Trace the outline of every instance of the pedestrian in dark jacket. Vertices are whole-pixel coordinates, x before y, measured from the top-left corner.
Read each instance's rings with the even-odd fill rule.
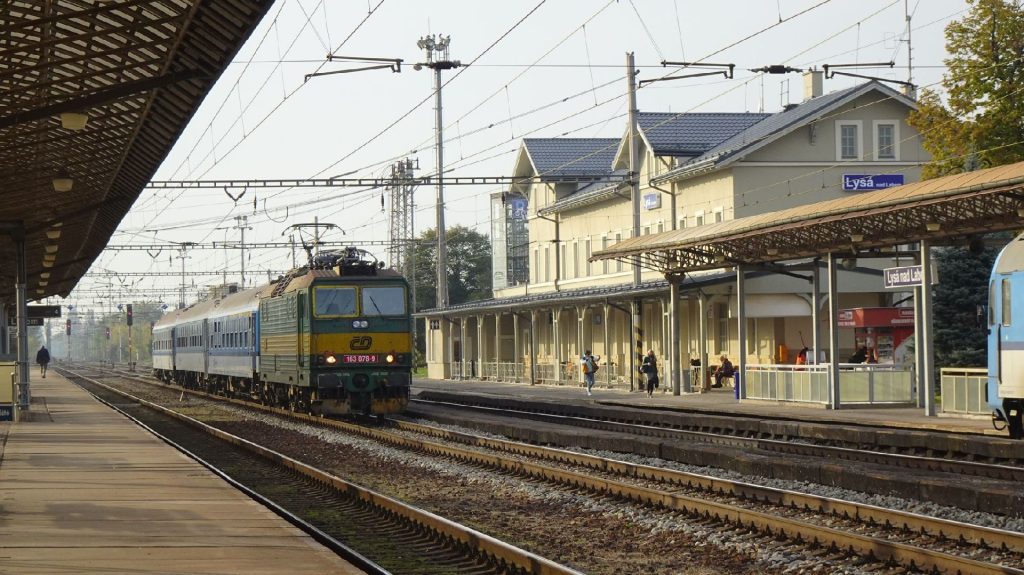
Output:
[[[44,378],[46,377],[47,366],[50,360],[50,355],[46,347],[42,346],[38,352],[37,351],[36,360],[37,364],[39,364],[41,372],[41,377]]]
[[[657,362],[653,350],[649,350],[648,354],[644,358],[641,367],[641,372],[646,373],[647,383],[646,387],[648,397],[653,397],[653,392],[659,383],[659,376]]]

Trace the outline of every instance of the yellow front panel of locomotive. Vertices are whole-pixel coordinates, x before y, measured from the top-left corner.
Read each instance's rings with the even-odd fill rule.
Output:
[[[314,336],[315,339],[313,353],[317,354],[327,352],[338,354],[380,353],[395,352],[409,352],[411,348],[411,336],[408,332],[389,333],[366,332],[362,333],[340,333],[318,334]]]

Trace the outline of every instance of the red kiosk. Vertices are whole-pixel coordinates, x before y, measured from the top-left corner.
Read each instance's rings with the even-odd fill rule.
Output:
[[[874,354],[880,364],[904,363],[913,360],[913,355],[907,344],[914,331],[914,308],[898,307],[900,308],[857,308],[840,310],[838,327],[854,327],[855,348],[867,347],[870,357]]]

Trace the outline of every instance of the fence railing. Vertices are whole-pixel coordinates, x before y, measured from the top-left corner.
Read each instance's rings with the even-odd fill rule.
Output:
[[[950,414],[987,416],[991,411],[987,404],[987,390],[988,372],[986,368],[942,368],[941,373],[941,403],[940,412]]]
[[[768,364],[748,365],[746,367],[746,395],[747,399],[816,403],[824,404],[828,402],[828,365],[806,365],[800,366]]]
[[[914,390],[914,373],[912,364],[840,364],[840,404],[910,404],[916,401]]]
[[[829,366],[824,364],[800,365],[755,364],[746,366],[746,398],[754,399],[828,404]],[[902,404],[914,402],[914,374],[911,366],[880,364],[840,364],[839,383],[839,404]]]

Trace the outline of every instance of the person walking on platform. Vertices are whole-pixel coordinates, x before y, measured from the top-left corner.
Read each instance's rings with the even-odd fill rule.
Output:
[[[640,369],[642,373],[646,374],[647,382],[647,397],[653,397],[653,391],[659,386],[659,376],[656,358],[653,350],[649,350],[647,355],[644,358]]]
[[[599,368],[600,356],[596,356],[592,355],[590,350],[586,350],[584,354],[581,358],[581,365],[584,375],[584,379],[586,387],[587,396],[592,396],[592,389],[595,383],[595,373]]]
[[[50,355],[47,349],[44,344],[37,353],[36,358],[37,365],[39,364],[41,372],[41,377],[44,378],[46,377],[47,366],[50,360]]]
[[[714,374],[715,380],[714,388],[722,388],[722,379],[726,377],[733,377],[735,373],[735,369],[733,365],[729,360],[726,355],[722,355],[720,358],[721,363]]]

